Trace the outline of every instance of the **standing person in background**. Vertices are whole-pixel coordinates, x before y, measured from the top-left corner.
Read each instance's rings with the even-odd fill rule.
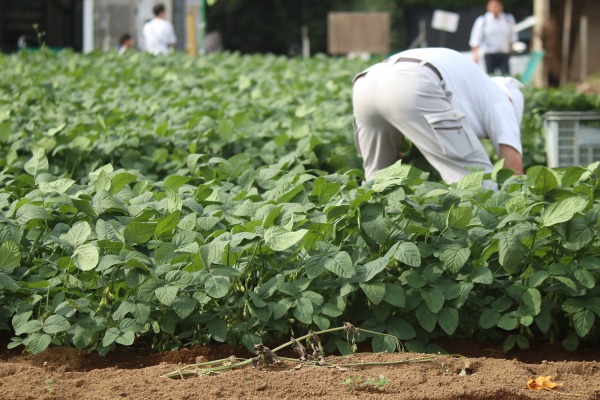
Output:
[[[523,174],[522,147],[520,136],[520,127],[524,103],[520,83],[512,77],[489,77],[475,64],[461,53],[445,48],[419,48],[398,53],[360,73],[354,78],[353,93],[353,105],[356,147],[362,157],[366,180],[372,180],[376,172],[393,164],[398,160],[404,136],[413,143],[447,183],[454,183],[470,173],[467,167],[478,167],[489,173],[494,169],[491,161],[479,138],[489,138],[498,157],[504,159],[504,167],[512,169],[518,174]]]
[[[512,48],[512,44],[518,40],[516,32],[514,31],[515,21],[514,17],[510,14],[503,11],[503,2],[500,0],[488,0],[486,8],[487,12],[483,15],[477,18],[472,29],[469,44],[472,50],[473,60],[479,64],[479,52],[483,50],[486,69],[488,74],[493,74],[498,69],[500,74],[506,76],[510,75],[509,62],[509,58]]]
[[[164,4],[157,4],[153,9],[154,17],[144,25],[143,30],[145,50],[155,55],[162,54],[168,54],[171,49],[176,45],[176,37],[173,26],[170,22],[166,20],[166,10]]]
[[[135,44],[133,37],[128,33],[125,33],[120,37],[119,44],[118,54],[121,55],[127,51],[128,50],[133,48]]]

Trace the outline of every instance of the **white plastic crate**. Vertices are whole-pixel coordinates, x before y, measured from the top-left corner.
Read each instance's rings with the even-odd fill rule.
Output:
[[[600,161],[600,113],[594,112],[569,112],[553,111],[547,112],[544,116],[544,129],[546,136],[546,143],[547,163],[548,167],[565,167],[577,165],[587,165],[596,161]]]

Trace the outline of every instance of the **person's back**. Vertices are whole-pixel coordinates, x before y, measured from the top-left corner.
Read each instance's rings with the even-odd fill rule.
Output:
[[[165,8],[160,4],[154,7],[154,11],[155,17],[146,23],[143,27],[144,44],[146,51],[156,55],[161,54],[168,54],[170,50],[176,43],[176,38],[172,24],[165,19]]]
[[[404,57],[412,57],[429,62],[438,68],[445,81],[445,89],[453,94],[451,100],[454,108],[464,113],[469,121],[476,135],[480,138],[490,137],[494,143],[494,146],[497,150],[497,141],[491,129],[498,130],[498,124],[507,126],[503,128],[514,135],[520,125],[512,106],[503,92],[483,71],[466,56],[454,50],[443,48],[426,48],[422,49],[410,49],[399,54]]]

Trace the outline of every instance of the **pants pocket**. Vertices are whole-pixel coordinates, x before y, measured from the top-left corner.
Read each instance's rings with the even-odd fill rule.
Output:
[[[431,128],[436,140],[440,145],[442,155],[450,159],[461,160],[468,158],[475,152],[476,148],[472,140],[479,140],[471,136],[464,125],[466,123],[464,113],[453,110],[445,112],[432,114],[428,114],[424,116]]]

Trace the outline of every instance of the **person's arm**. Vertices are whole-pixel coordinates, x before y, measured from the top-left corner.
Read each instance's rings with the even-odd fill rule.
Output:
[[[516,175],[524,175],[523,164],[522,155],[513,147],[509,145],[503,144],[499,144],[499,152],[498,156],[504,160],[504,167],[514,170]]]
[[[471,48],[473,61],[476,63],[479,63],[479,50],[482,33],[482,29],[483,19],[482,17],[478,17],[475,22],[472,29],[470,37],[469,44]]]

